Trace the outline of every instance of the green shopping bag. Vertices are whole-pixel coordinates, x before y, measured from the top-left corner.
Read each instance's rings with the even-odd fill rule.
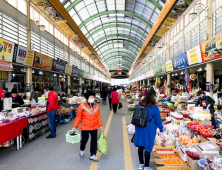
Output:
[[[97,142],[97,150],[102,153],[105,154],[107,154],[107,139],[104,135],[103,129],[102,131],[101,129]]]

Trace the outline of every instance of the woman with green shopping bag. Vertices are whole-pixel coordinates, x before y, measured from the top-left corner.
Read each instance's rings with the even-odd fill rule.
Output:
[[[81,121],[81,125],[80,130],[81,128],[81,134],[82,138],[80,144],[80,152],[79,154],[82,159],[84,156],[84,152],[90,133],[91,139],[90,151],[91,153],[90,160],[97,162],[99,161],[97,157],[96,158],[97,146],[97,138],[98,128],[100,128],[100,130],[103,130],[103,125],[102,120],[100,114],[100,107],[95,101],[95,93],[90,91],[86,94],[86,102],[83,103],[78,107],[77,114],[75,121],[73,125],[73,131],[75,132]]]

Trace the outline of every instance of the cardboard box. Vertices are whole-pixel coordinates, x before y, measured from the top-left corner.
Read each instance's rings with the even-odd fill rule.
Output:
[[[193,159],[188,156],[187,157],[187,162],[188,166],[192,169],[190,170],[199,170],[199,168],[198,161],[200,160],[195,160]],[[197,153],[202,157],[204,157],[206,155],[212,155],[210,154],[205,154]]]
[[[163,159],[160,157],[164,155],[160,154],[159,154],[155,152],[153,152],[154,156],[158,158]],[[169,155],[181,156],[177,153],[173,153],[175,154],[171,154]],[[174,158],[165,158],[168,159],[176,159]],[[164,158],[163,160],[165,160]]]
[[[153,159],[155,160],[156,164],[159,164],[159,165],[166,165],[166,164],[164,164],[164,161],[167,161],[167,160],[181,160],[181,159],[165,159],[166,160],[158,159],[158,158]],[[170,166],[173,166],[174,167],[174,166],[181,166],[182,168],[183,166],[187,166],[186,162],[185,164],[172,164],[172,165],[170,165]],[[168,165],[169,166],[169,165]]]
[[[207,142],[205,142],[197,144],[197,145],[200,149],[202,153],[208,153],[212,151],[220,151],[220,147],[216,144],[209,141]],[[202,148],[203,144],[205,144],[205,147],[207,147],[207,148],[203,148],[203,146]]]
[[[169,154],[174,154],[174,152],[175,152],[173,148],[165,147],[159,147],[157,148],[158,147],[154,148],[154,151],[158,154],[166,155]],[[160,149],[170,149],[170,151],[157,151]]]
[[[205,138],[201,136],[200,137],[200,143],[207,142],[209,141]]]
[[[161,167],[157,167],[157,170],[166,170],[168,168],[181,168],[181,166],[163,166]],[[182,168],[186,170],[192,170],[187,166],[183,166]]]

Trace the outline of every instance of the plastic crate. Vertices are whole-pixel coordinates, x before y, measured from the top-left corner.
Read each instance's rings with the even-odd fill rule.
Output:
[[[73,135],[70,135],[70,132],[72,132],[72,130],[69,130],[66,135],[66,142],[69,143],[73,144],[81,142],[80,141],[80,135],[78,131],[77,129],[75,133],[77,134]]]

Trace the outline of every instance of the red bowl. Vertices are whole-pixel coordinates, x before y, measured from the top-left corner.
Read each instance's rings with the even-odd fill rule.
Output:
[[[207,129],[213,129],[215,127],[211,125],[204,125],[204,128]]]
[[[197,155],[195,156],[191,154],[194,152],[186,151],[186,154],[190,157],[194,159],[200,159],[200,155],[199,155],[195,153],[193,153]]]
[[[206,138],[210,138],[215,135],[213,134],[201,134],[202,137]]]

